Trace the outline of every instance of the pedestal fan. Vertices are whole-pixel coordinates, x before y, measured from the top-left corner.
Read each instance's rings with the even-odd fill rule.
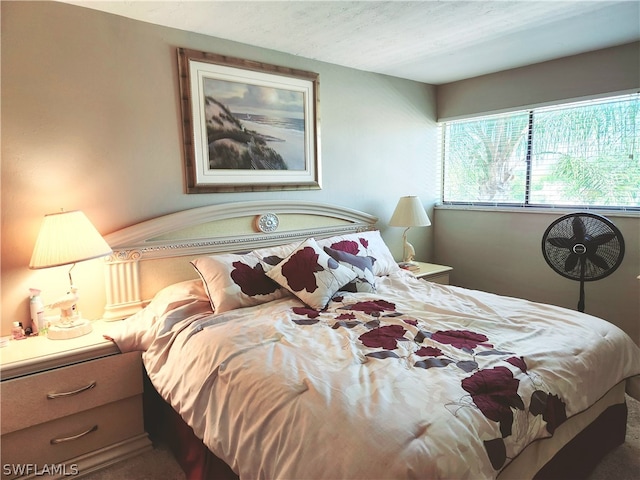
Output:
[[[625,248],[623,236],[620,231],[613,223],[603,216],[595,214],[582,212],[568,214],[552,222],[546,230],[542,239],[542,250],[545,260],[554,271],[567,278],[580,281],[580,295],[578,305],[578,311],[584,312],[585,303],[584,282],[602,279],[615,271],[623,260]]]

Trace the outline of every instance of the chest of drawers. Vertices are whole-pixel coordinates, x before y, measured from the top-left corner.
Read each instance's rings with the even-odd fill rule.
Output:
[[[139,352],[123,354],[108,350],[107,344],[94,349],[86,348],[81,354],[73,349],[57,356],[45,355],[37,361],[26,362],[11,379],[4,379],[0,384],[0,435],[2,478],[9,479],[54,470],[62,476],[71,473],[88,473],[119,459],[150,448],[150,443],[144,431],[142,404],[143,385],[141,356]],[[8,348],[37,348],[39,342],[63,342],[40,338],[17,341]],[[53,345],[58,349],[65,346]]]

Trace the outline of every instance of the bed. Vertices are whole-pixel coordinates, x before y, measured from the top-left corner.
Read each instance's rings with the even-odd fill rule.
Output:
[[[115,251],[107,265],[107,317],[127,319],[113,323],[108,335],[122,351],[142,350],[147,377],[146,423],[149,433],[167,440],[189,478],[431,478],[584,478],[606,452],[624,441],[626,422],[625,392],[640,399],[640,349],[623,331],[603,320],[563,308],[420,280],[397,266],[371,215],[346,208],[308,202],[238,202],[199,208],[146,221],[105,237]]]

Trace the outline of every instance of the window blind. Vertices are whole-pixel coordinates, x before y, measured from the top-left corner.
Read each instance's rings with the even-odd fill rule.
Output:
[[[443,202],[486,205],[559,206],[593,206],[611,208],[640,209],[640,96],[636,93],[595,101],[580,102],[444,123],[440,126],[443,137]]]

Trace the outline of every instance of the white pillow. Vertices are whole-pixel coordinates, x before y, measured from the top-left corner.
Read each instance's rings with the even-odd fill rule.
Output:
[[[294,294],[308,306],[320,310],[324,308],[338,290],[344,285],[356,278],[356,273],[341,264],[332,258],[320,248],[314,239],[310,238],[305,241],[284,260],[267,271],[267,275]]]
[[[216,313],[221,313],[238,308],[252,306],[268,302],[289,295],[287,291],[271,279],[265,275],[264,266],[258,258],[250,253],[245,255],[231,254],[223,254],[197,258],[191,262],[194,267],[201,277],[212,305]]]
[[[383,276],[396,272],[399,268],[388,247],[382,238],[378,230],[334,236],[329,238],[318,240],[318,245],[322,247],[328,246],[333,249],[343,251],[355,255],[367,257],[371,258],[373,262],[373,273],[377,276]]]

